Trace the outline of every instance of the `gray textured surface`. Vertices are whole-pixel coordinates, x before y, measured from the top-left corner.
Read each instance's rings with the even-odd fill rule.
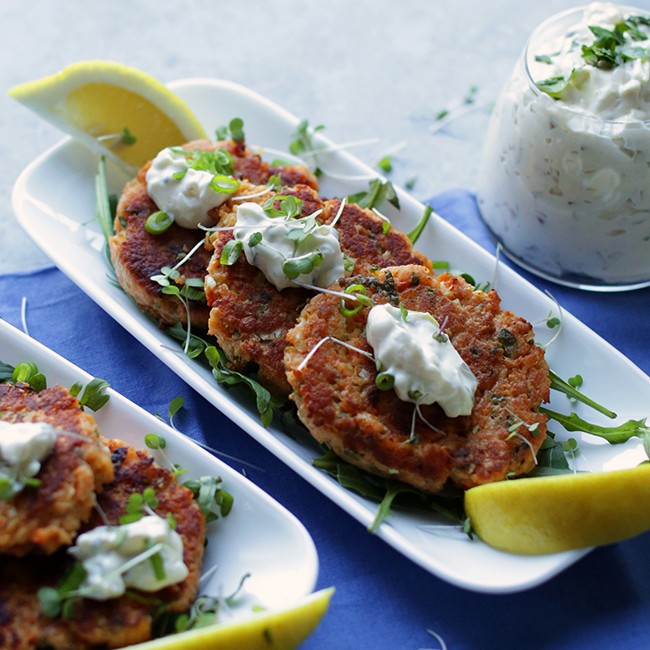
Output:
[[[433,136],[429,130],[438,112],[459,100],[475,85],[478,102],[493,102],[532,29],[547,16],[581,2],[554,0],[545,3],[461,1],[406,0],[399,4],[387,0],[307,2],[301,0],[224,2],[152,0],[68,1],[43,0],[21,3],[0,0],[0,24],[3,32],[0,83],[0,272],[31,268],[48,262],[16,224],[10,203],[14,180],[29,162],[60,139],[62,134],[6,95],[13,85],[47,76],[78,60],[110,59],[139,68],[164,82],[190,77],[221,77],[248,86],[314,124],[326,124],[328,136],[338,142],[380,137],[379,144],[353,150],[364,160],[373,164],[385,149],[405,140],[409,145],[397,155],[392,179],[401,186],[409,178],[418,177],[412,193],[421,199],[453,186],[473,187],[487,113],[476,109]]]

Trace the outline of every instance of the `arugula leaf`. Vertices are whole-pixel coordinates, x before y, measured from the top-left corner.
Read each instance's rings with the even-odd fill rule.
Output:
[[[427,204],[420,220],[414,229],[407,236],[413,245],[416,243],[427,224],[433,211],[430,205]]]
[[[640,437],[646,446],[650,441],[650,429],[646,425],[646,418],[639,420],[630,420],[618,426],[612,427],[606,427],[592,424],[586,421],[573,412],[569,415],[558,413],[544,407],[540,407],[539,412],[546,414],[547,418],[556,420],[568,431],[579,431],[591,434],[605,439],[612,444],[621,444],[633,437]]]
[[[551,370],[549,370],[549,377],[551,381],[551,388],[565,394],[570,398],[583,403],[587,405],[610,418],[616,418],[617,414],[584,395],[569,383],[560,378],[560,377]]]
[[[375,533],[386,517],[392,514],[390,509],[395,497],[401,493],[405,493],[409,492],[414,493],[418,493],[415,489],[404,484],[393,481],[387,481],[388,487],[377,511],[375,518],[372,523],[368,528],[369,533]]]
[[[208,346],[207,342],[194,334],[190,334],[190,338],[187,356],[192,359],[198,357]],[[174,326],[166,328],[165,332],[184,346],[187,338],[187,331],[179,320]]]

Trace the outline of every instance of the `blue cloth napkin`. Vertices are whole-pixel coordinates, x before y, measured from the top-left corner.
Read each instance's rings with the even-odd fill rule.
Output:
[[[54,267],[34,272],[0,276],[0,317],[21,328],[21,298],[27,297],[27,323],[32,337],[92,374],[108,380],[115,389],[150,412],[166,413],[169,401],[180,394],[186,399],[185,408],[174,418],[178,428],[228,454],[264,468],[264,472],[246,469],[249,478],[290,510],[305,524],[315,541],[320,557],[319,588],[334,585],[337,589],[328,614],[314,634],[301,646],[306,650],[414,650],[440,647],[427,628],[442,636],[449,650],[580,649],[644,648],[650,646],[650,561],[650,534],[598,550],[546,584],[521,594],[496,596],[472,593],[449,585],[427,573],[373,535],[230,422],[175,375]],[[562,288],[529,276],[538,288],[550,288],[560,303],[636,362],[646,372],[650,372],[650,321],[647,317],[650,290],[616,294],[595,294]],[[495,247],[481,225],[472,193],[456,189],[433,198],[430,203],[439,214],[492,252]],[[238,470],[242,465],[228,460]]]

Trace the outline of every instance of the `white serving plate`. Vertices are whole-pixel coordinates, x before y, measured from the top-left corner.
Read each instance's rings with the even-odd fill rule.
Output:
[[[314,543],[305,528],[292,514],[243,476],[201,448],[188,438],[109,388],[110,400],[94,416],[104,437],[121,439],[137,448],[145,448],[144,436],[150,432],[164,437],[167,443],[165,450],[169,458],[190,471],[178,478],[182,481],[206,475],[223,477],[223,489],[233,494],[234,502],[231,512],[208,525],[203,573],[215,566],[219,568],[201,585],[201,594],[228,596],[236,590],[245,573],[252,574],[246,581],[241,600],[236,608],[224,611],[224,617],[242,617],[251,613],[251,605],[259,604],[268,609],[279,609],[292,605],[315,589],[318,572],[318,559]],[[58,384],[69,387],[79,379],[85,384],[93,377],[0,319],[0,360],[14,366],[23,361],[34,361],[47,379],[49,387]],[[157,452],[149,451],[155,458]]]
[[[169,348],[169,339],[144,317],[130,299],[107,281],[108,266],[103,255],[104,240],[96,224],[81,225],[93,216],[96,157],[82,145],[68,138],[31,163],[17,180],[13,195],[14,209],[23,228],[65,274],[191,386],[280,459],[363,524],[368,526],[374,518],[376,506],[339,486],[333,479],[310,465],[315,449],[288,438],[278,427],[262,428],[252,401],[244,393],[217,387],[209,371]],[[382,525],[376,534],[426,570],[455,585],[479,592],[502,593],[521,591],[544,582],[586,554],[586,550],[539,557],[524,557],[498,552],[455,531],[434,515],[428,516],[397,513]],[[593,398],[618,411],[618,422],[645,416],[645,405],[650,404],[650,378],[599,336],[566,312],[563,331],[547,353],[550,366],[564,379],[579,372],[585,379],[584,390]],[[235,116],[243,118],[248,142],[285,152],[299,119],[271,102],[240,85],[218,80],[197,79],[176,82],[169,86],[187,103],[209,134]],[[434,213],[416,247],[433,259],[448,260],[454,268],[461,268],[480,280],[492,280],[495,267],[494,257]],[[505,307],[535,323],[546,317],[552,308],[557,313],[555,303],[508,267],[499,266],[496,285]],[[604,471],[634,466],[644,458],[641,443],[633,440],[616,448],[599,439],[573,434],[579,443],[578,469]],[[321,184],[322,196],[342,196],[367,188],[367,181],[358,177],[376,177],[378,173],[340,149],[321,156],[319,166],[349,178],[324,177]],[[397,228],[409,233],[419,219],[425,206],[399,190],[401,212],[389,206],[381,208]],[[119,193],[127,179],[115,166],[107,165],[109,191]],[[564,396],[554,393],[550,408],[568,413],[570,405]],[[598,423],[613,424],[602,416],[579,405],[573,409]],[[334,144],[319,134],[314,140],[328,146]],[[537,336],[549,338],[552,333],[543,326]]]

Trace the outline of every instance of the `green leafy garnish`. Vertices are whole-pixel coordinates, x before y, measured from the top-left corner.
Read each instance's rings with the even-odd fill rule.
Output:
[[[264,211],[272,217],[294,218],[300,216],[302,209],[302,200],[292,195],[275,195],[267,199],[263,206]],[[279,209],[275,209],[275,205],[277,201],[280,201]]]
[[[537,55],[534,57],[536,61],[545,63],[550,65],[552,62],[551,56],[547,55]]]
[[[219,518],[219,515],[212,510],[213,505],[218,505],[220,509],[220,514],[225,517],[230,511],[232,507],[233,499],[230,494],[221,489],[222,478],[218,477],[204,476],[198,479],[190,480],[183,483],[183,486],[189,489],[193,494],[195,499],[206,519],[206,524]]]
[[[207,346],[204,352],[205,356],[212,367],[212,373],[217,382],[221,385],[228,386],[232,386],[242,383],[250,388],[255,393],[257,409],[261,416],[263,426],[267,427],[271,423],[273,415],[273,409],[281,404],[273,398],[267,389],[253,379],[241,373],[229,369],[222,360],[218,349],[214,346]]]
[[[316,250],[297,257],[288,259],[282,263],[282,269],[287,278],[293,280],[304,274],[309,274],[318,266],[324,262],[324,256],[320,251]]]
[[[240,240],[230,239],[225,245],[222,250],[220,258],[220,263],[225,266],[232,266],[239,258],[243,250],[243,242]]]
[[[110,386],[110,384],[104,380],[98,378],[94,378],[87,384],[79,401],[82,406],[86,406],[95,412],[102,408],[109,400],[110,396],[104,392],[106,388]]]
[[[550,388],[566,394],[570,398],[583,403],[610,418],[617,417],[616,413],[599,404],[586,396],[577,390],[582,382],[580,377],[580,384],[575,377],[567,383],[551,370],[549,370],[549,377],[551,381]]]
[[[405,188],[409,190],[413,189],[417,180],[416,176],[408,179],[405,183]]]
[[[580,431],[603,438],[612,444],[620,444],[625,442],[634,437],[638,437],[643,441],[646,452],[650,455],[649,451],[650,447],[650,429],[646,425],[646,418],[639,420],[630,420],[618,426],[610,427],[606,427],[592,424],[581,418],[575,412],[568,415],[555,412],[543,407],[539,407],[539,412],[546,414],[547,418],[555,420],[561,424],[568,431]]]
[[[389,173],[393,170],[391,156],[385,156],[378,162],[376,166],[383,171]]]
[[[193,334],[190,334],[188,347],[186,353],[189,358],[193,359],[201,355],[208,345],[206,341]],[[184,345],[187,339],[187,331],[179,320],[174,326],[165,329],[165,332],[173,338]]]
[[[420,220],[413,231],[410,232],[407,236],[413,245],[419,238],[423,230],[427,224],[433,211],[430,205],[427,204]]]
[[[108,193],[105,166],[105,159],[102,155],[99,161],[98,172],[95,178],[95,198],[96,202],[95,211],[95,217],[99,223],[105,238],[105,255],[112,269],[113,265],[111,259],[109,246],[108,242],[110,237],[115,234],[114,225],[115,209],[111,204]]]
[[[74,605],[80,598],[77,594],[78,589],[84,582],[88,575],[80,562],[74,562],[66,572],[55,588],[48,587],[44,587],[38,590],[38,597],[43,615],[49,618],[54,618],[61,614],[64,619],[72,618],[74,614]]]
[[[123,145],[129,146],[134,145],[137,141],[136,137],[130,130],[127,125],[125,126],[120,137],[120,140]]]
[[[392,184],[389,180],[383,184],[380,179],[373,179],[369,181],[369,190],[354,194],[347,197],[349,202],[358,204],[362,208],[370,209],[379,207],[384,201],[388,201],[392,205],[399,210],[400,208],[399,200]]]
[[[424,493],[410,486],[392,479],[386,479],[367,475],[335,454],[334,450],[327,448],[321,457],[312,460],[312,465],[326,472],[338,481],[341,486],[380,504],[377,515],[368,530],[374,533],[385,518],[392,513],[390,508],[394,505],[403,509],[429,513],[433,511],[460,524],[465,518],[462,503],[462,495],[460,491],[433,495]]]
[[[21,382],[29,384],[37,393],[45,389],[47,385],[45,376],[41,373],[39,373],[37,365],[32,362],[21,362],[13,371],[11,377],[11,382]]]
[[[145,230],[150,234],[155,235],[159,235],[167,231],[174,222],[174,217],[163,211],[158,211],[151,214],[147,219],[145,223]]]
[[[560,99],[563,92],[569,83],[570,77],[566,80],[564,76],[556,76],[535,83],[540,89],[548,94],[555,99]]]

